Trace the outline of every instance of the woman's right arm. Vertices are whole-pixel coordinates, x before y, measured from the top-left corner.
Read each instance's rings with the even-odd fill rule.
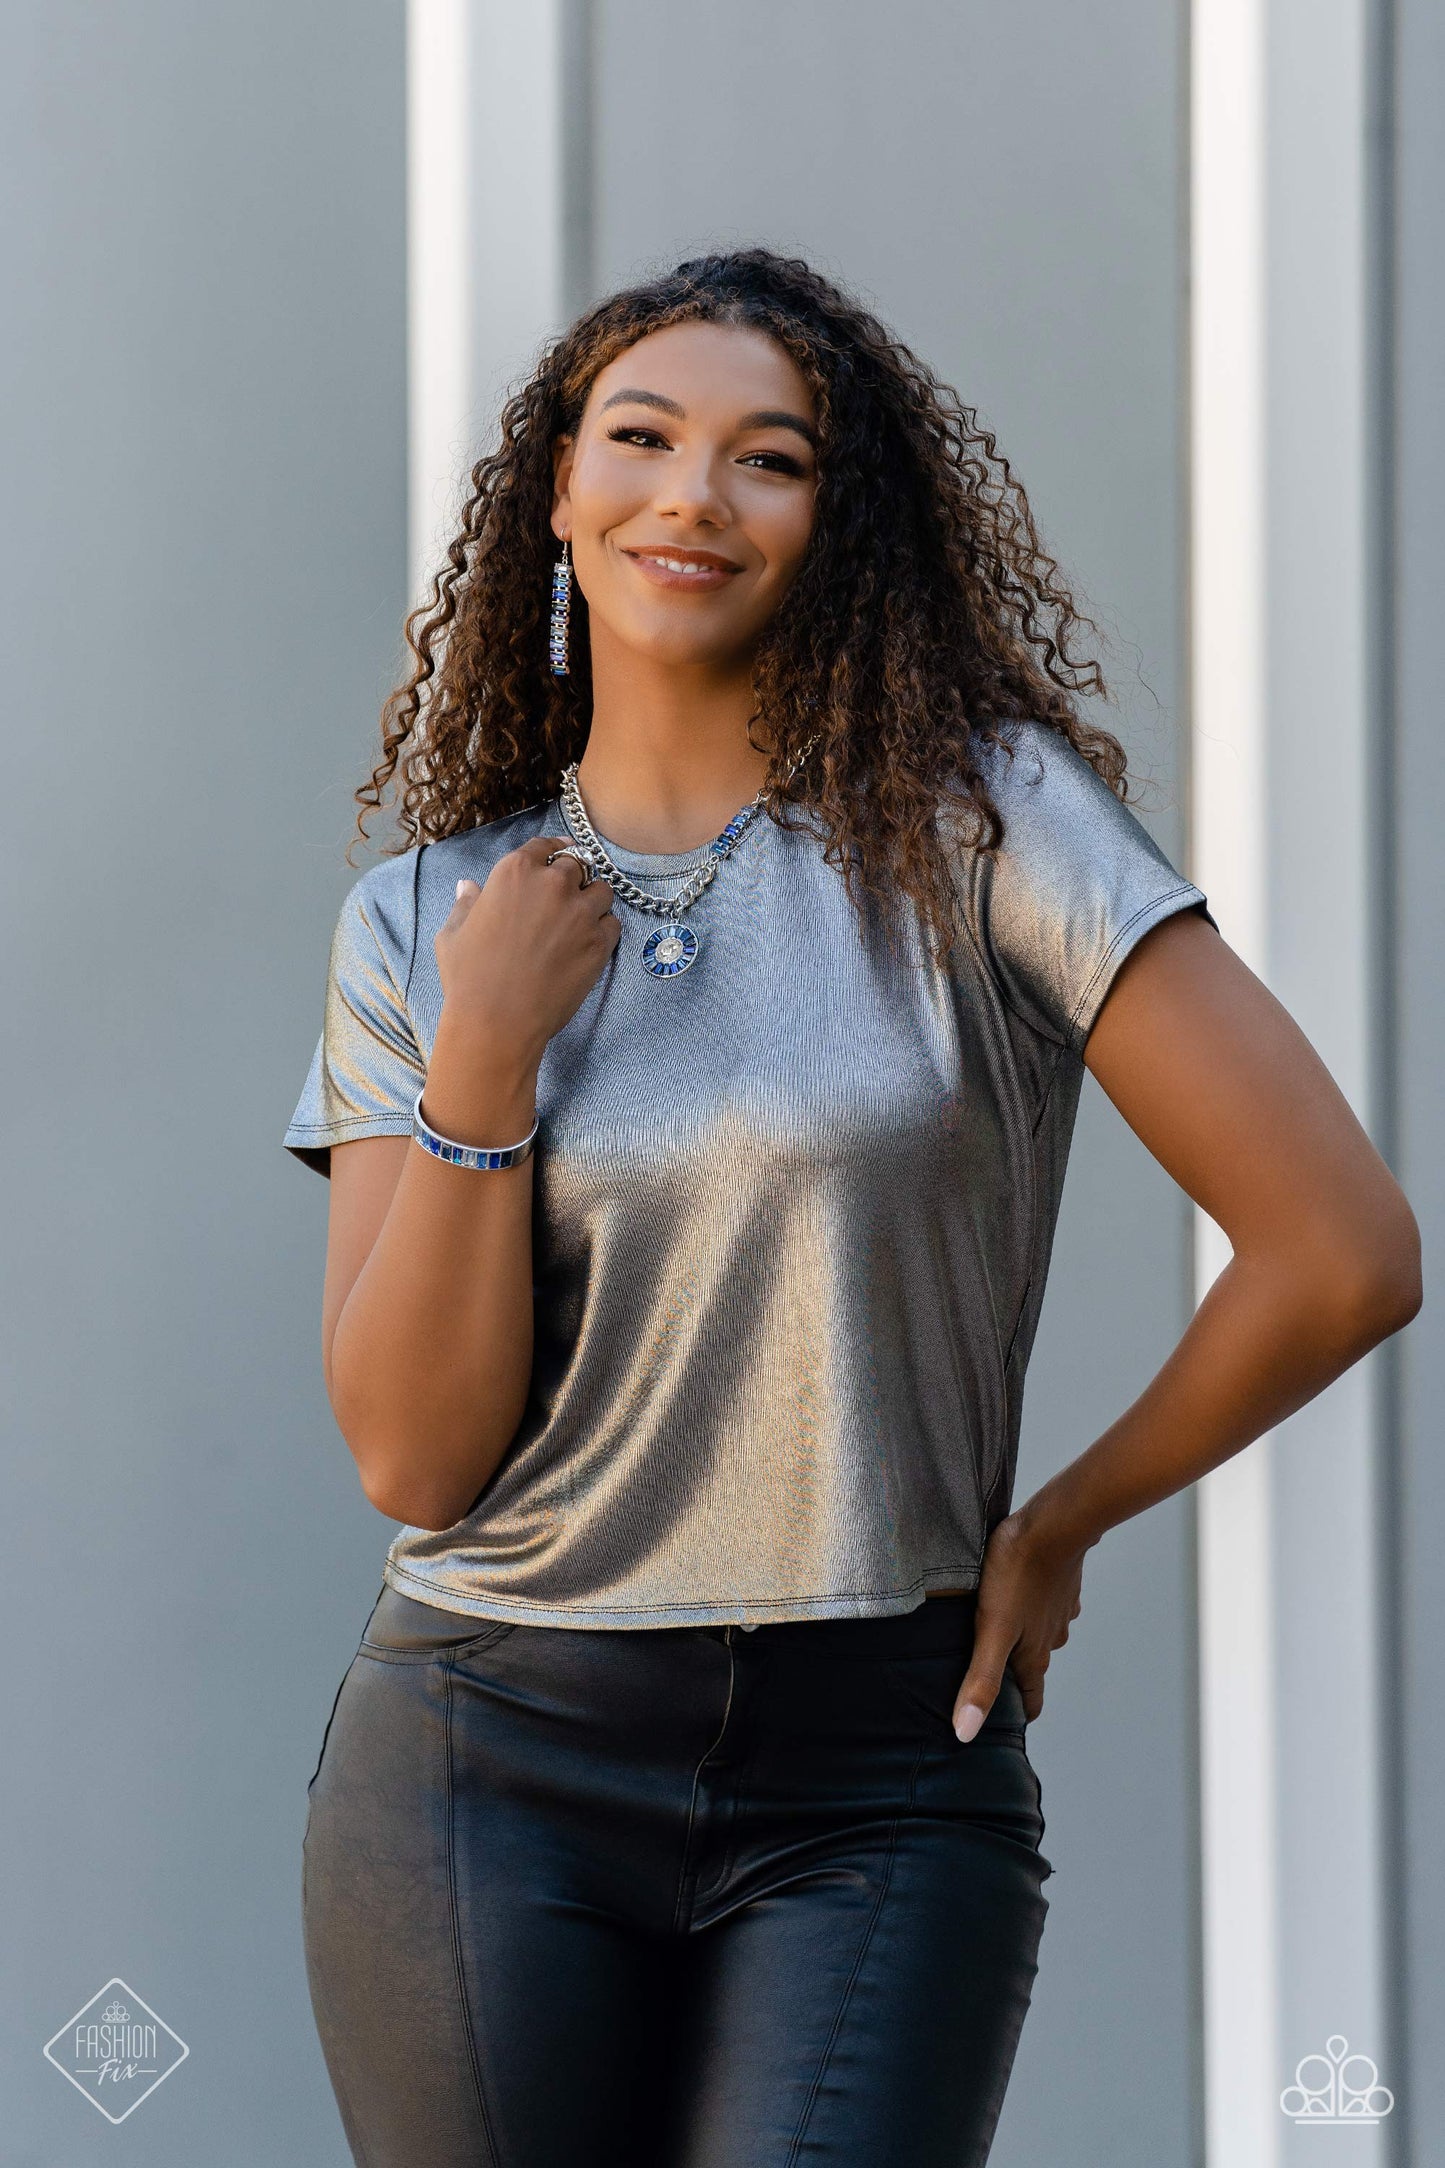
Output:
[[[525,1410],[532,1368],[532,1157],[510,1169],[480,1172],[448,1165],[398,1137],[375,1137],[333,1147],[322,1337],[327,1393],[369,1499],[383,1513],[414,1526],[441,1529],[462,1518],[505,1454]],[[580,1006],[621,935],[608,886],[597,880],[585,887],[575,858],[543,863],[557,838],[539,837],[497,861],[481,890],[468,881],[435,944],[444,1000],[424,1086],[423,1111],[432,1128],[460,1143],[495,1146],[516,1142],[532,1128],[538,1067],[547,1043]]]

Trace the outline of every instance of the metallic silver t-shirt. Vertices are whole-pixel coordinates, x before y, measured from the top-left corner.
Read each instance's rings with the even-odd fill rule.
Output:
[[[966,924],[944,968],[934,964],[910,907],[907,946],[891,952],[873,916],[861,923],[814,825],[792,832],[760,816],[690,916],[701,947],[688,970],[658,978],[640,960],[657,920],[616,902],[622,938],[579,1010],[548,1046],[540,1068],[534,1184],[535,1356],[530,1400],[514,1442],[463,1520],[441,1532],[403,1527],[386,1556],[385,1579],[404,1594],[449,1609],[524,1623],[623,1628],[905,1613],[934,1590],[976,1587],[988,1532],[1011,1509],[1024,1381],[1042,1298],[1083,1071],[1081,1048],[1118,967],[1151,926],[1205,900],[1065,739],[1031,724],[989,769],[1007,834],[997,858],[967,848],[943,816]],[[442,1007],[433,944],[463,876],[482,882],[497,858],[539,834],[568,834],[556,800],[372,866],[345,899],[331,952],[323,1033],[284,1144],[325,1172],[330,1145],[408,1130]],[[701,856],[627,853],[606,840],[617,863],[666,895]]]

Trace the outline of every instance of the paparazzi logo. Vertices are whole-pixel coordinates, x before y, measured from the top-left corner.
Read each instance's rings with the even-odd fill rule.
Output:
[[[1282,2111],[1298,2125],[1375,2126],[1394,2109],[1394,2093],[1379,2082],[1379,2069],[1373,2059],[1361,2053],[1348,2054],[1349,2039],[1339,2034],[1328,2037],[1325,2055],[1315,2053],[1303,2057],[1296,2065],[1294,2082],[1282,2090],[1279,2103]]]

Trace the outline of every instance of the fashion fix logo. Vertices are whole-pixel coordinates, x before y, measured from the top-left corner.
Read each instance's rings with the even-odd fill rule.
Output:
[[[45,2057],[114,2125],[124,2121],[188,2055],[189,2049],[158,2015],[119,1978],[110,1979],[44,2046]]]

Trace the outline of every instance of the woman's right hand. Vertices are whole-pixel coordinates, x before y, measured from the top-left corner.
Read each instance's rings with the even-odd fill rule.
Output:
[[[584,886],[584,869],[575,857],[558,857],[550,867],[545,861],[566,839],[539,835],[496,861],[482,886],[470,880],[459,881],[455,906],[433,943],[444,995],[443,1020],[449,1039],[461,1031],[472,1046],[487,1049],[489,1058],[535,1069],[548,1042],[576,1012],[618,944],[621,930],[608,883],[596,878]]]

